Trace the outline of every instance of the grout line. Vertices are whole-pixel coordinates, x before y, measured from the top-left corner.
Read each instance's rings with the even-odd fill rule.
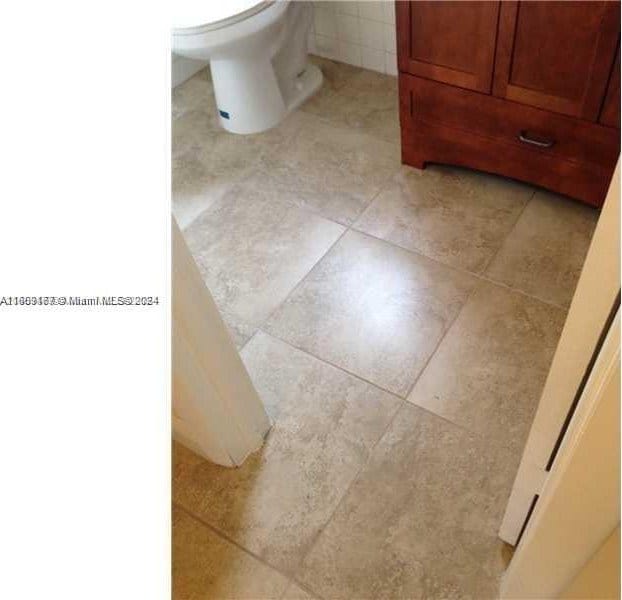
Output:
[[[298,574],[301,570],[307,557],[309,556],[319,541],[323,533],[332,521],[351,490],[359,479],[363,471],[368,464],[376,448],[385,435],[393,424],[398,414],[403,407],[406,400],[401,398],[401,401],[387,425],[374,443],[370,448],[365,459],[360,465],[349,484],[345,488],[343,493],[332,512],[326,521],[321,527],[311,542],[307,551],[302,556],[295,572]]]
[[[284,594],[289,584],[294,578],[284,570],[272,564],[261,557],[254,552],[243,546],[238,542],[227,534],[216,527],[207,521],[202,517],[196,514],[179,502],[173,501],[172,505],[211,531],[219,537],[237,548],[269,568],[287,579],[287,584],[284,591]]]
[[[534,188],[531,195],[525,204],[512,225],[508,232],[503,239],[497,250],[492,255],[486,263],[482,269],[481,273],[483,277],[490,266],[494,260],[498,256],[505,245],[507,240],[516,228],[518,223],[522,217],[527,208],[531,203],[536,193],[536,189]]]
[[[469,429],[461,424],[452,421],[446,417],[435,412],[430,409],[408,401],[408,392],[405,397],[395,392],[382,387],[378,384],[366,379],[360,375],[350,371],[341,366],[334,363],[288,341],[270,332],[260,329],[261,333],[268,336],[316,360],[340,371],[347,375],[394,397],[400,402],[397,411],[401,410],[403,405],[418,409],[461,429],[470,434],[482,436],[485,434]],[[427,365],[428,360],[417,377],[416,382]],[[415,384],[410,389],[411,392]]]
[[[339,242],[349,230],[349,227],[343,229],[344,230],[339,236],[327,249],[301,278],[294,286],[286,296],[269,314],[259,325],[260,330],[287,301],[303,283],[312,272],[316,269],[319,264],[331,251]]]
[[[303,584],[292,576],[289,580],[288,585],[285,589],[282,596],[281,596],[280,600],[289,600],[285,595],[292,583],[298,587],[317,600],[324,600],[324,596],[321,596],[310,588],[307,584]]]
[[[289,346],[321,362],[339,370],[346,374],[359,380],[368,385],[370,385],[381,391],[389,394],[401,400],[405,400],[407,398],[396,392],[385,388],[378,384],[366,379],[359,374],[352,372],[345,368],[315,354],[307,349],[299,346],[292,342],[282,338],[271,332],[260,328],[258,331]]]
[[[237,348],[238,355],[242,356],[241,355],[243,350],[255,337],[260,330],[259,326],[252,334],[249,338],[244,341],[239,348]]]
[[[523,291],[517,288],[514,288],[504,283],[490,278],[481,273],[476,273],[443,262],[435,258],[426,255],[417,250],[410,249],[390,241],[364,231],[354,228],[351,229],[358,233],[390,245],[393,247],[433,262],[443,267],[464,275],[467,275],[472,277],[498,286],[540,302],[558,309],[561,309],[567,312],[569,308],[541,298]]]
[[[499,281],[491,279],[483,275],[477,276],[481,281],[492,284],[523,296],[564,312],[567,313],[570,307],[561,305],[527,293],[519,289],[511,287],[509,285]]]
[[[474,295],[479,285],[475,284],[467,296],[464,302],[441,336],[434,349],[417,375],[414,381],[405,397],[407,402],[420,378],[436,354],[443,341],[458,319],[458,318]]]

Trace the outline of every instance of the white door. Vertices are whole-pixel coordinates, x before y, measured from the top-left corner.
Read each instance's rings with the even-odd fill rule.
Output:
[[[542,492],[543,486],[555,462],[560,446],[577,403],[588,379],[599,351],[620,301],[620,165],[618,161],[610,186],[567,317],[526,445],[499,534],[501,538],[512,545],[516,545]]]
[[[620,314],[618,310],[599,353],[537,504],[502,582],[501,598],[518,600],[564,598],[619,598],[619,555],[608,568],[598,556],[611,536],[615,536],[620,524]],[[584,572],[592,560],[596,560],[597,581],[589,581]],[[573,587],[579,595],[572,594]]]
[[[174,218],[172,228],[172,419],[174,437],[184,445],[211,461],[224,466],[239,466],[249,454],[260,447],[270,426],[269,419],[209,292],[205,285]]]

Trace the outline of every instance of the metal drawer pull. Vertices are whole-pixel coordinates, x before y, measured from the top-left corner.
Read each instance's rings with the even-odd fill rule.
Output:
[[[542,140],[534,139],[527,136],[527,132],[523,130],[519,133],[518,139],[522,142],[530,144],[538,147],[545,148],[550,148],[555,144],[555,140],[545,140],[547,139]]]

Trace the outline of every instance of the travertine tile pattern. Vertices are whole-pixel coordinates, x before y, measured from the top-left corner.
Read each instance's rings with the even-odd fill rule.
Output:
[[[344,231],[344,227],[313,214],[307,213],[288,202],[285,193],[271,192],[257,189],[250,180],[246,185],[233,187],[223,198],[216,201],[195,220],[185,233],[186,240],[204,278],[220,309],[226,313],[231,328],[252,333],[286,297],[291,290],[308,272]]]
[[[243,466],[234,470],[217,466],[201,460],[180,445],[174,454],[175,467],[174,500],[273,565],[291,574],[321,529],[326,524],[348,486],[391,420],[400,404],[399,399],[263,333],[258,333],[244,348],[242,355],[250,375],[274,422],[273,427],[261,451],[247,459]]]
[[[431,165],[423,171],[404,167],[391,183],[386,186],[355,224],[354,228],[453,266],[480,274],[498,250],[533,194],[531,187],[495,176],[452,167]]]
[[[179,117],[190,111],[199,109],[209,111],[215,110],[215,100],[211,82],[210,69],[205,68],[183,84],[172,90],[171,104],[172,118],[173,122]]]
[[[512,482],[513,473],[500,458],[500,454],[489,452],[480,439],[416,407],[404,406],[374,451],[370,459],[303,564],[300,578],[326,598],[417,598],[478,597],[481,575],[493,564],[496,532]]]
[[[283,596],[283,600],[316,600],[316,597],[310,593],[294,583],[292,583],[285,592]]]
[[[176,443],[173,463],[174,527],[174,598],[397,599],[496,598],[500,576],[507,564],[506,550],[496,535],[531,421],[598,214],[593,210],[523,184],[454,167],[430,165],[424,172],[400,166],[396,80],[326,60],[317,60],[325,74],[324,89],[276,129],[256,136],[235,136],[218,129],[209,77],[203,71],[173,93],[173,208],[195,258],[274,424],[263,448],[237,469],[218,468]],[[378,5],[343,3],[371,17]]]
[[[293,202],[325,217],[347,225],[351,224],[364,210],[380,190],[382,185],[398,171],[400,160],[400,151],[398,146],[350,128],[335,125],[307,114],[299,131],[275,151],[265,155],[259,162],[257,179],[266,189],[286,191]]]
[[[443,341],[410,395],[408,400],[469,430],[480,434],[487,440],[512,448],[516,456],[520,456],[530,427],[566,315],[564,310],[544,303],[520,293],[482,281]]]
[[[598,217],[598,212],[591,208],[552,193],[538,191],[506,240],[501,250],[486,272],[488,277],[546,301],[568,308],[572,298]]]
[[[475,283],[475,278],[358,232],[348,231],[266,323],[265,329],[280,338],[396,394],[405,395],[467,298]]]
[[[185,228],[204,210],[242,178],[246,176],[261,157],[275,150],[297,132],[305,121],[305,116],[299,113],[292,114],[277,128],[256,135],[238,136],[224,131],[218,123],[217,110],[210,83],[202,71],[174,91],[172,104],[174,117],[172,123],[172,185],[173,211],[181,228]]]
[[[397,78],[389,79],[384,75],[370,71],[358,70],[358,74],[348,77],[342,85],[333,85],[311,99],[303,105],[302,110],[319,116],[337,124],[342,124],[395,144],[399,144],[400,137],[398,111]],[[330,73],[331,61],[324,60],[319,66]]]
[[[253,600],[280,598],[288,584],[288,579],[221,537],[179,508],[173,507],[172,547],[172,565],[173,599],[178,600],[207,600],[231,598]]]

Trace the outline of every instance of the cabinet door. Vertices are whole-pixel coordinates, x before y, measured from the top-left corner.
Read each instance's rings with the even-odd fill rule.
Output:
[[[548,1],[503,2],[501,6],[494,81],[494,95],[574,117],[597,121],[613,63],[620,29],[619,2],[581,1],[566,2]]]
[[[621,81],[620,64],[620,48],[618,44],[616,60],[609,82],[607,92],[599,120],[599,122],[603,125],[620,129],[620,85]]]
[[[486,93],[491,91],[495,44],[499,9],[499,2],[473,2],[463,1],[453,2],[417,1],[413,2],[397,1],[396,6],[397,15],[398,61],[400,70],[415,75],[460,87]]]

